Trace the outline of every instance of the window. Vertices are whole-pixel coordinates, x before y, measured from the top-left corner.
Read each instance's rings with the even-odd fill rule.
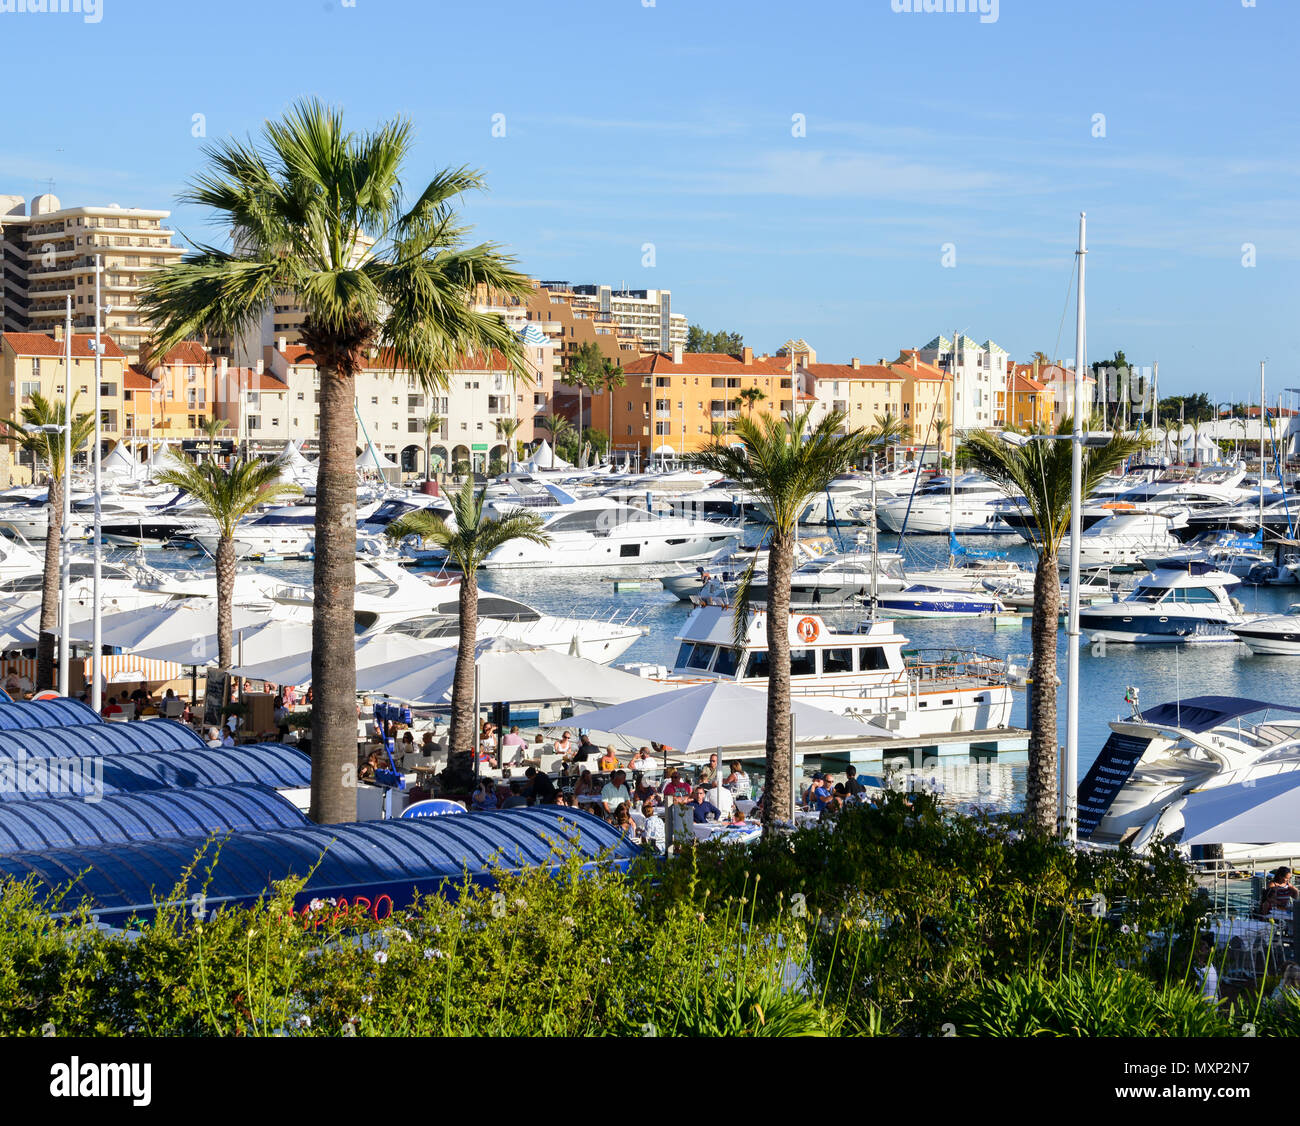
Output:
[[[767,679],[770,665],[768,652],[764,650],[751,653],[748,659],[744,674],[744,679]]]
[[[862,647],[858,649],[859,663],[859,671],[880,671],[888,668],[888,663],[883,647]]]
[[[247,421],[249,430],[260,430],[261,426],[261,421],[260,416],[254,415],[249,415]]]
[[[305,392],[297,392],[297,401],[304,401],[305,397]]]
[[[378,405],[379,400],[377,396],[371,396],[371,405]]]
[[[32,359],[32,376],[39,379],[41,372],[41,364],[40,359]]]
[[[824,673],[845,673],[853,671],[853,650],[849,648],[823,650],[822,656],[822,668]]]
[[[737,666],[737,650],[727,647],[719,647],[713,670],[717,675],[728,677],[734,676]]]
[[[116,397],[117,393],[117,385],[114,383],[101,383],[100,388],[101,397]]]
[[[790,654],[791,676],[815,675],[816,669],[816,651],[812,649],[791,649]]]
[[[715,646],[701,644],[694,647],[694,652],[689,656],[686,667],[690,669],[701,670],[707,670],[715,652]]]
[[[41,389],[41,385],[39,381],[24,381],[21,386],[21,392],[23,400],[28,400],[32,395],[39,394]]]
[[[270,425],[273,429],[280,427],[280,419],[272,417]]]

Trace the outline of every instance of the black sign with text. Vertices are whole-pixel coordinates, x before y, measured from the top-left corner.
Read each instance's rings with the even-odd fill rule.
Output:
[[[1078,835],[1080,839],[1089,839],[1109,809],[1116,795],[1130,777],[1134,768],[1151,741],[1149,737],[1112,733],[1078,789]]]

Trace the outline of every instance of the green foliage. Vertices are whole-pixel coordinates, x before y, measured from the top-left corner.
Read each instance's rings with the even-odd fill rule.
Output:
[[[722,331],[708,332],[698,325],[689,325],[685,351],[695,353],[714,353],[730,355],[738,357],[743,353],[744,343],[742,334]]]
[[[280,466],[260,460],[234,461],[227,470],[210,461],[197,463],[173,452],[170,465],[154,474],[157,481],[185,491],[194,499],[202,510],[217,523],[224,537],[232,538],[241,520],[259,506],[302,494],[298,486],[280,481]]]
[[[51,401],[38,392],[31,395],[29,404],[22,408],[20,420],[6,419],[0,420],[0,439],[11,440],[33,454],[37,468],[43,464],[54,480],[61,480],[66,476],[67,432],[28,431],[26,427],[62,426],[67,405],[64,401]],[[75,462],[75,454],[91,440],[94,428],[93,414],[74,414],[71,421],[71,450]],[[74,412],[78,395],[74,394],[71,407]]]
[[[1240,1035],[1240,1030],[1230,1017],[1204,1001],[1198,991],[1181,983],[1162,985],[1137,972],[1110,966],[1095,971],[1079,970],[1054,979],[1031,973],[1018,973],[1003,981],[989,981],[975,996],[957,1007],[952,1019],[960,1035],[996,1036],[1117,1037],[1194,1037]]]
[[[461,881],[382,920],[329,903],[308,906],[301,879],[272,889],[256,907],[194,913],[192,905],[220,860],[220,843],[210,843],[152,919],[126,935],[95,928],[86,910],[36,896],[29,885],[8,884],[0,895],[0,1035],[37,1034],[48,1022],[59,1035],[643,1035],[676,1036],[904,1035],[1239,1036],[1248,1022],[1260,1036],[1300,1033],[1300,1001],[1242,997],[1233,1008],[1206,1005],[1192,982],[1189,949],[1208,904],[1172,850],[1141,858],[1127,850],[1083,852],[987,818],[945,814],[929,796],[884,795],[875,806],[849,806],[835,823],[745,845],[701,844],[666,862],[640,861],[628,872],[584,871],[576,856],[547,871],[499,872],[496,887]]]

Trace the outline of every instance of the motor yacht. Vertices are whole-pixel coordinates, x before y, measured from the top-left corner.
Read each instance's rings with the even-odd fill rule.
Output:
[[[1142,848],[1161,835],[1176,844],[1183,826],[1180,810],[1187,795],[1237,783],[1256,781],[1300,768],[1300,709],[1249,699],[1225,696],[1199,696],[1141,709],[1136,690],[1129,690],[1132,715],[1109,723],[1112,734],[1078,788],[1079,838],[1106,845],[1123,842]],[[1224,858],[1300,855],[1300,842],[1275,842],[1269,848],[1255,842],[1240,845],[1224,844]]]
[[[999,518],[1006,495],[996,483],[978,474],[966,474],[951,482],[945,477],[936,477],[912,494],[899,495],[892,499],[878,501],[876,509],[879,528],[898,533],[945,535],[952,531],[958,534],[1006,534],[1008,530]]]
[[[548,538],[545,544],[516,539],[495,549],[482,564],[487,569],[564,567],[569,568],[599,568],[676,562],[707,558],[740,538],[740,529],[708,521],[653,513],[602,496],[580,500],[549,483],[546,487],[561,501],[560,508],[545,515],[542,530]],[[430,560],[435,562],[440,553],[429,552]]]
[[[1012,692],[1002,660],[973,652],[921,651],[903,657],[907,640],[890,620],[867,621],[851,632],[832,630],[820,615],[797,611],[789,616],[789,632],[792,696],[828,710],[861,719],[869,725],[865,734],[912,736],[1005,727],[1010,718]],[[679,638],[680,647],[671,671],[638,663],[621,667],[628,671],[675,684],[720,679],[765,688],[770,666],[765,611],[752,611],[740,647],[734,646],[734,608],[702,604],[690,615]]]
[[[1184,567],[1157,570],[1143,576],[1122,600],[1090,604],[1080,610],[1080,628],[1094,639],[1112,643],[1162,643],[1166,644],[1232,642],[1237,640],[1230,627],[1244,624],[1249,620],[1240,603],[1228,596],[1241,582],[1236,576],[1203,563],[1189,562]]]
[[[1168,553],[1157,553],[1141,558],[1142,566],[1152,571],[1173,566],[1180,566],[1190,561],[1206,563],[1221,571],[1226,571],[1245,579],[1256,566],[1270,563],[1270,557],[1260,550],[1261,544],[1259,533],[1249,536],[1227,530],[1202,532],[1181,548]]]
[[[1162,512],[1117,511],[1087,528],[1079,538],[1079,563],[1083,569],[1106,569],[1114,571],[1138,570],[1142,567],[1144,558],[1167,555],[1182,549],[1182,545],[1171,529],[1186,520],[1186,509],[1169,509]],[[1058,557],[1062,566],[1068,565],[1070,558],[1071,536],[1063,537]]]
[[[1232,633],[1254,653],[1265,655],[1300,655],[1300,603],[1293,603],[1285,613],[1259,616],[1239,625],[1229,627]]]
[[[1005,612],[1006,607],[998,595],[988,591],[951,589],[922,583],[910,583],[897,591],[881,593],[874,600],[875,609],[891,617],[915,618],[969,618]]]

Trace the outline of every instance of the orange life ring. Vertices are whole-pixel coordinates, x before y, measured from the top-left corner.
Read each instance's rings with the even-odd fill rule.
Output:
[[[811,617],[803,617],[797,624],[796,631],[801,640],[805,642],[811,642],[816,640],[819,634],[819,626],[817,620]]]

